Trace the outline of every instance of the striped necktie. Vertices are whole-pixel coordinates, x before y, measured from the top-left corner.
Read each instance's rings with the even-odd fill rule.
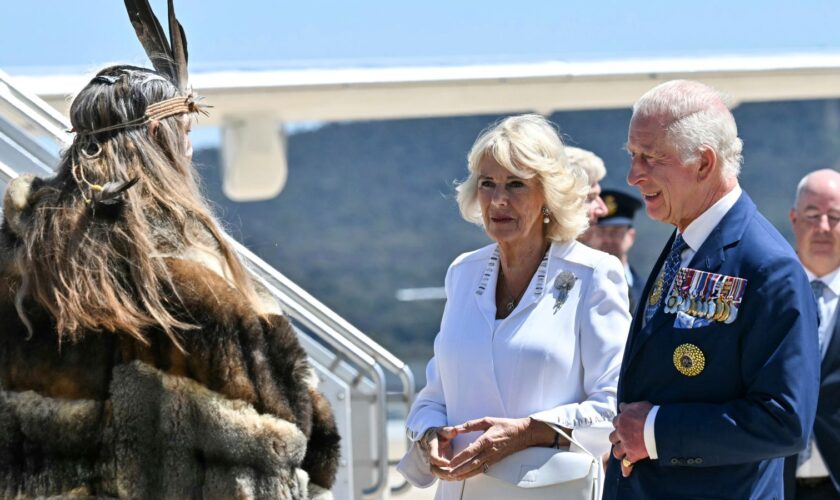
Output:
[[[820,325],[826,320],[823,317],[823,309],[824,301],[823,297],[824,291],[827,287],[825,283],[818,279],[816,279],[810,282],[811,287],[814,294],[814,297],[817,303]],[[821,351],[823,346],[823,328],[819,328],[819,344]]]

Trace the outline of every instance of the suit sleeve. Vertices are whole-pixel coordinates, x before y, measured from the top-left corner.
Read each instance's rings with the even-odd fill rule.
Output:
[[[655,433],[660,465],[691,465],[707,467],[745,463],[795,454],[805,448],[814,419],[818,392],[820,358],[817,342],[817,312],[809,285],[800,265],[792,258],[770,263],[757,273],[755,293],[745,296],[741,316],[736,321],[741,322],[741,379],[745,386],[742,398],[715,404],[663,404],[655,420]]]
[[[610,422],[616,413],[617,385],[624,348],[630,325],[630,315],[628,311],[628,289],[623,269],[617,258],[605,255],[595,266],[588,288],[582,291],[584,295],[579,306],[578,345],[583,371],[581,379],[584,396],[582,401],[563,405],[532,415],[535,419],[572,429],[589,426],[601,422]]]

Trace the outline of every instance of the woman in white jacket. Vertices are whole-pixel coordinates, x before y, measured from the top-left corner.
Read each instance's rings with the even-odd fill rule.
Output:
[[[459,498],[466,481],[481,481],[488,467],[509,455],[531,446],[557,447],[569,444],[548,423],[570,431],[599,424],[608,426],[616,412],[616,388],[629,322],[627,287],[621,265],[616,258],[574,241],[587,226],[588,179],[583,171],[568,164],[561,141],[552,125],[537,114],[509,117],[481,134],[468,155],[469,177],[458,188],[458,201],[463,218],[481,225],[495,243],[458,257],[449,267],[445,281],[447,302],[427,373],[427,385],[420,391],[406,422],[412,445],[397,468],[414,486],[427,487],[441,479],[436,498]],[[602,452],[610,446],[604,435]]]

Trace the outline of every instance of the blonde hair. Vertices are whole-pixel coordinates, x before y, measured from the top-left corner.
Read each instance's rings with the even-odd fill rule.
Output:
[[[572,241],[587,228],[588,222],[585,201],[589,191],[589,183],[585,172],[578,166],[570,164],[567,160],[564,146],[554,126],[543,117],[535,114],[527,114],[505,118],[482,132],[473,145],[468,155],[468,178],[457,186],[457,199],[461,213],[465,220],[483,226],[483,219],[477,197],[479,170],[479,164],[485,156],[490,155],[503,167],[514,175],[527,179],[536,177],[542,187],[546,206],[550,212],[550,219],[545,232],[547,239],[559,242]]]
[[[572,146],[566,146],[565,150],[568,162],[572,165],[582,169],[586,173],[590,185],[603,179],[606,175],[606,168],[603,160],[592,152]]]

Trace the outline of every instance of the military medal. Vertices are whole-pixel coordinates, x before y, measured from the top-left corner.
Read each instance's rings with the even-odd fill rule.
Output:
[[[675,290],[669,296],[666,303],[665,312],[668,313],[674,312],[676,307],[678,303],[678,296]]]
[[[661,272],[660,275],[656,281],[652,290],[650,294],[649,301],[649,306],[656,306],[659,302],[661,298],[664,286],[664,280]]]
[[[714,315],[712,319],[715,321],[722,321],[723,314],[725,311],[725,303],[722,298],[718,297],[716,301],[715,307],[715,311]]]
[[[696,292],[695,307],[693,312],[690,312],[691,315],[700,318],[705,317],[708,309],[706,297],[709,283],[711,278],[711,274],[707,272],[701,272],[702,278],[702,287],[698,286],[698,292]]]
[[[728,318],[730,314],[731,308],[730,302],[726,300],[724,300],[722,304],[721,312],[718,320],[719,322],[723,322]]]
[[[747,284],[746,279],[687,268],[680,268],[676,274],[669,290],[665,295],[663,274],[659,275],[650,293],[648,302],[650,307],[656,307],[665,296],[663,311],[667,313],[681,312],[699,319],[710,320],[730,324],[737,318],[739,309]]]
[[[718,311],[715,316],[715,321],[722,322],[728,317],[729,307],[729,296],[732,286],[734,278],[727,276],[723,276],[723,283],[721,287],[721,291],[718,296],[718,304],[716,307]]]
[[[736,320],[738,313],[738,305],[737,305],[733,303],[730,307],[729,313],[727,318],[722,321],[726,324],[730,324]]]
[[[687,268],[680,268],[671,287],[664,309],[665,313],[671,313],[676,312],[677,308],[682,301],[680,294],[680,290],[684,281],[687,272]]]
[[[678,346],[675,350],[673,356],[673,363],[677,370],[682,374],[689,377],[693,377],[698,375],[704,370],[705,364],[705,357],[702,351],[694,344],[686,343]]]
[[[696,316],[697,317],[702,319],[705,318],[708,313],[709,305],[708,297],[712,286],[713,286],[713,274],[706,272],[703,286],[700,293],[700,297],[699,301],[701,305],[698,308]]]
[[[715,275],[713,281],[712,287],[711,287],[708,299],[708,309],[705,316],[706,319],[711,320],[715,317],[717,310],[717,297],[720,291],[721,279],[721,275]]]
[[[722,321],[726,324],[731,324],[737,317],[740,304],[746,288],[746,280],[739,278],[734,278],[735,283],[733,285],[731,294],[732,296],[730,307],[731,308],[729,316]]]
[[[692,291],[692,303],[689,309],[688,313],[692,316],[696,317],[699,316],[701,308],[703,307],[702,300],[702,292],[701,281],[703,284],[703,288],[705,285],[705,280],[708,274],[704,272],[698,272],[698,279],[695,287]]]
[[[693,291],[696,287],[699,280],[700,274],[695,270],[691,270],[687,280],[686,285],[683,289],[683,302],[679,305],[678,310],[685,313],[690,314],[690,310],[694,305],[693,297],[694,299]]]
[[[705,319],[712,320],[715,314],[716,308],[716,303],[714,299],[710,299],[707,304],[707,310],[705,315]]]

